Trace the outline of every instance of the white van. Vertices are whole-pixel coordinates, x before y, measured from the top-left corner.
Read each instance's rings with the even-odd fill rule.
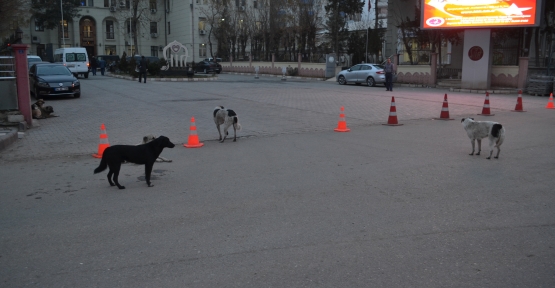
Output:
[[[89,70],[89,65],[90,65],[86,49],[82,47],[71,47],[69,48],[59,48],[55,50],[54,55],[54,63],[60,63],[65,65],[77,78],[80,73],[84,78],[88,78]]]

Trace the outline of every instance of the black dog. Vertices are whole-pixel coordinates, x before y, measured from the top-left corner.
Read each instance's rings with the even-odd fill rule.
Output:
[[[111,186],[117,185],[119,189],[125,189],[125,187],[119,184],[118,179],[121,163],[125,161],[137,164],[145,164],[145,176],[148,187],[152,187],[150,180],[151,173],[154,163],[165,147],[172,148],[175,146],[166,136],[161,136],[147,143],[140,145],[116,145],[106,148],[103,154],[99,167],[94,170],[95,174],[103,171],[109,166],[108,179]],[[112,181],[112,174],[113,176],[114,183]]]

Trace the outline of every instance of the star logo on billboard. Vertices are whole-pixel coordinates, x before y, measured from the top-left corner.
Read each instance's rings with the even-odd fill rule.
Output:
[[[514,3],[510,6],[511,7],[498,9],[498,11],[499,11],[507,15],[508,16],[515,15],[520,16],[525,15],[521,12],[524,11],[526,11],[532,9],[532,7],[520,8],[516,5]]]

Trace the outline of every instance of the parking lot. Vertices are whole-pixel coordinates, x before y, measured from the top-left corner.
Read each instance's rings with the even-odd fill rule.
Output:
[[[482,94],[452,93],[439,89],[396,87],[389,93],[384,87],[344,86],[331,82],[220,74],[216,82],[138,82],[97,75],[82,80],[82,94],[80,99],[45,99],[60,117],[39,120],[40,127],[30,129],[22,139],[0,153],[0,172],[3,184],[0,205],[1,250],[0,255],[0,283],[7,287],[472,287],[555,287],[555,222],[555,206],[551,184],[555,159],[550,153],[555,147],[555,111],[546,109],[547,97],[522,96],[526,113],[512,112],[518,95],[490,94],[492,117],[479,116],[485,100]],[[90,156],[97,151],[101,123],[106,126],[110,144],[137,144],[148,134],[168,136],[176,146],[161,153],[173,163],[155,163],[151,189],[145,184],[143,165],[123,164],[120,179],[126,190],[108,186],[105,173],[92,174],[100,161]],[[486,155],[470,156],[471,144],[460,122],[461,117],[502,122],[508,133],[499,159],[485,160]],[[211,112],[218,104],[236,110],[243,128],[236,142],[219,143]],[[190,119],[194,116],[202,148],[188,149],[181,144],[188,142]],[[395,99],[398,119],[403,126],[395,127],[380,125],[388,121],[392,95]],[[350,133],[335,133],[342,105]],[[452,121],[438,120],[446,92]]]

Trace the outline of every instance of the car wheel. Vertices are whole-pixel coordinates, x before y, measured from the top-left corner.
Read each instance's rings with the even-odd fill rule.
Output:
[[[87,79],[89,75],[88,71],[87,73],[84,73],[84,78],[86,78]]]
[[[80,96],[80,93],[76,93],[75,95],[74,93],[74,98],[80,98],[81,94]]]
[[[347,82],[344,76],[339,76],[338,81],[339,84],[342,85],[343,85],[347,84]]]
[[[220,74],[221,70],[219,70],[218,69],[217,74]]]
[[[367,85],[370,87],[374,87],[376,83],[375,82],[374,78],[372,77],[368,77],[366,81]]]
[[[208,72],[206,68],[202,71],[206,74],[208,73]]]

